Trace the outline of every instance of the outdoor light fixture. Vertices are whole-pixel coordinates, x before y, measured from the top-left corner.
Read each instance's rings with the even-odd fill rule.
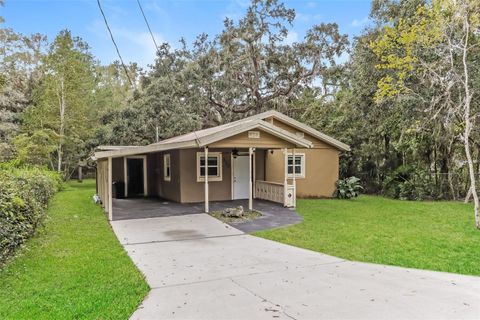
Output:
[[[238,155],[238,149],[234,148],[232,151],[232,154],[235,159]]]

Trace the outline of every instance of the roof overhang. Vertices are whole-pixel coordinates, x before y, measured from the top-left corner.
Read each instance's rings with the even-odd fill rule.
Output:
[[[157,143],[145,146],[129,147],[121,149],[114,149],[96,152],[94,156],[97,159],[112,157],[119,157],[156,152],[175,149],[198,148],[205,147],[211,144],[215,143],[244,132],[256,129],[262,130],[287,142],[301,148],[310,148],[313,146],[311,142],[307,140],[289,132],[271,124],[261,119],[256,119],[247,123],[239,123],[220,132],[216,132],[194,139],[183,141],[161,143]]]

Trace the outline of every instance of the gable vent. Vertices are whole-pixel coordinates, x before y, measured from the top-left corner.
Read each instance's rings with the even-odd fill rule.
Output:
[[[261,138],[260,137],[260,132],[258,131],[248,131],[248,138],[255,139]]]

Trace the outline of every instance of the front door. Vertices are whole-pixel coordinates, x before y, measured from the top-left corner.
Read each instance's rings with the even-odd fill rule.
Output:
[[[142,158],[127,158],[127,166],[128,184],[127,189],[128,187],[128,196],[131,197],[141,196],[144,195],[144,162]]]
[[[249,156],[236,156],[233,160],[233,199],[249,199]]]

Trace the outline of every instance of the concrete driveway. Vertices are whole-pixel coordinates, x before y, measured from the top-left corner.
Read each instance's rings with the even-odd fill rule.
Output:
[[[247,235],[205,214],[189,215],[157,218],[115,221],[111,223],[117,236],[134,262],[144,274],[152,290],[137,311],[132,315],[132,319],[338,319],[480,319],[480,278],[453,274],[353,262]]]

